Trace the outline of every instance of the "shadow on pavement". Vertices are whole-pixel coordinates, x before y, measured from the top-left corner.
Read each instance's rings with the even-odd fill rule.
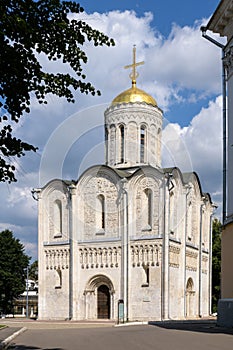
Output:
[[[156,326],[161,328],[179,330],[193,332],[197,332],[215,334],[224,334],[233,335],[233,328],[229,328],[221,327],[217,326],[215,321],[203,321],[197,320],[199,321],[172,321],[156,322],[152,322],[154,321],[149,322],[149,325]]]
[[[12,343],[12,345],[8,347],[8,349],[15,350],[31,350],[35,349],[42,350],[65,350],[61,348],[41,348],[32,346],[18,345],[13,345]]]

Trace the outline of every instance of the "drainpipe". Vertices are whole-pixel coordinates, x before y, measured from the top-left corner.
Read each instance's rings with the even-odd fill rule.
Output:
[[[227,164],[226,157],[227,157],[226,150],[226,122],[227,118],[226,113],[227,108],[226,107],[226,71],[224,66],[225,50],[226,46],[225,46],[211,37],[206,34],[207,28],[208,27],[203,26],[201,27],[202,35],[203,37],[217,46],[222,49],[222,84],[223,106],[222,112],[223,124],[223,196],[222,217],[222,221],[223,225],[224,225],[226,218],[226,166],[226,162]]]
[[[211,214],[210,218],[210,222],[209,243],[209,315],[213,314],[212,313],[212,237],[213,219],[213,214]]]
[[[209,238],[209,313],[211,316],[212,312],[212,239],[213,225],[213,221],[214,213],[217,208],[217,205],[213,204],[212,206],[213,210],[212,214],[210,215]]]

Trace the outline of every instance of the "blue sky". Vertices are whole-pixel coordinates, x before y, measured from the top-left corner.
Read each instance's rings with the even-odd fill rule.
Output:
[[[117,95],[130,87],[129,72],[122,67],[132,62],[132,47],[136,43],[137,51],[137,59],[146,63],[138,68],[139,76],[136,85],[153,96],[164,113],[163,148],[163,166],[177,166],[183,171],[196,171],[200,178],[203,190],[210,193],[214,202],[218,204],[221,211],[221,146],[222,142],[221,129],[221,50],[201,37],[200,26],[205,25],[218,4],[218,0],[192,0],[180,1],[152,0],[98,1],[83,0],[82,4],[86,12],[79,16],[93,27],[102,31],[115,39],[116,47],[94,47],[87,43],[85,47],[88,57],[88,63],[84,70],[88,79],[102,92],[101,98],[76,94],[76,104],[68,104],[64,99],[48,96],[48,105],[44,106],[37,103],[36,99],[32,95],[31,113],[22,118],[15,130],[16,136],[39,147],[38,153],[27,154],[22,160],[15,159],[18,181],[15,185],[0,184],[1,195],[0,202],[0,230],[11,229],[25,246],[27,253],[35,259],[37,255],[37,202],[32,199],[31,188],[43,186],[54,177],[69,179],[77,179],[79,174],[92,164],[104,163],[103,132],[103,112]],[[66,71],[61,62],[50,63],[41,55],[41,62],[45,68],[60,72]],[[95,125],[93,130],[83,129],[83,124]]]
[[[103,0],[97,1],[83,0],[81,4],[86,12],[90,14],[96,11],[102,13],[114,10],[124,11],[127,10],[134,10],[140,17],[146,12],[153,12],[154,18],[151,25],[166,37],[170,34],[172,23],[176,23],[181,26],[192,25],[196,19],[208,18],[216,8],[220,0],[141,0],[113,1]]]
[[[158,1],[142,0],[135,1],[131,0],[123,1],[95,1],[84,0],[81,4],[86,12],[91,15],[93,12],[106,13],[112,11],[135,11],[138,17],[142,17],[147,12],[153,13],[153,19],[151,20],[150,27],[155,31],[161,34],[164,38],[168,38],[171,34],[172,28],[175,24],[181,27],[189,26],[193,26],[196,21],[200,21],[204,18],[209,18],[218,5],[219,0],[190,0],[186,1],[182,0],[175,1],[171,0]],[[185,103],[174,103],[173,109],[166,111],[166,118],[172,122],[179,122],[179,124],[183,126],[187,125],[203,106],[208,107],[209,96],[205,96],[202,93],[202,98],[188,105]],[[184,88],[182,95],[195,93],[195,90],[189,89],[188,91]],[[220,63],[219,65],[219,75],[220,73]]]

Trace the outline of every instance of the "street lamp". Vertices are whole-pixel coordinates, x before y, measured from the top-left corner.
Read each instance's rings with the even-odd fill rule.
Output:
[[[26,318],[28,318],[28,277],[29,269],[27,265],[26,274]]]

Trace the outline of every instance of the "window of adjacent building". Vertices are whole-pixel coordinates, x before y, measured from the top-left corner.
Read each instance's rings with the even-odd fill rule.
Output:
[[[140,131],[140,161],[141,163],[145,163],[145,153],[146,137],[146,130],[145,126],[141,126]]]

